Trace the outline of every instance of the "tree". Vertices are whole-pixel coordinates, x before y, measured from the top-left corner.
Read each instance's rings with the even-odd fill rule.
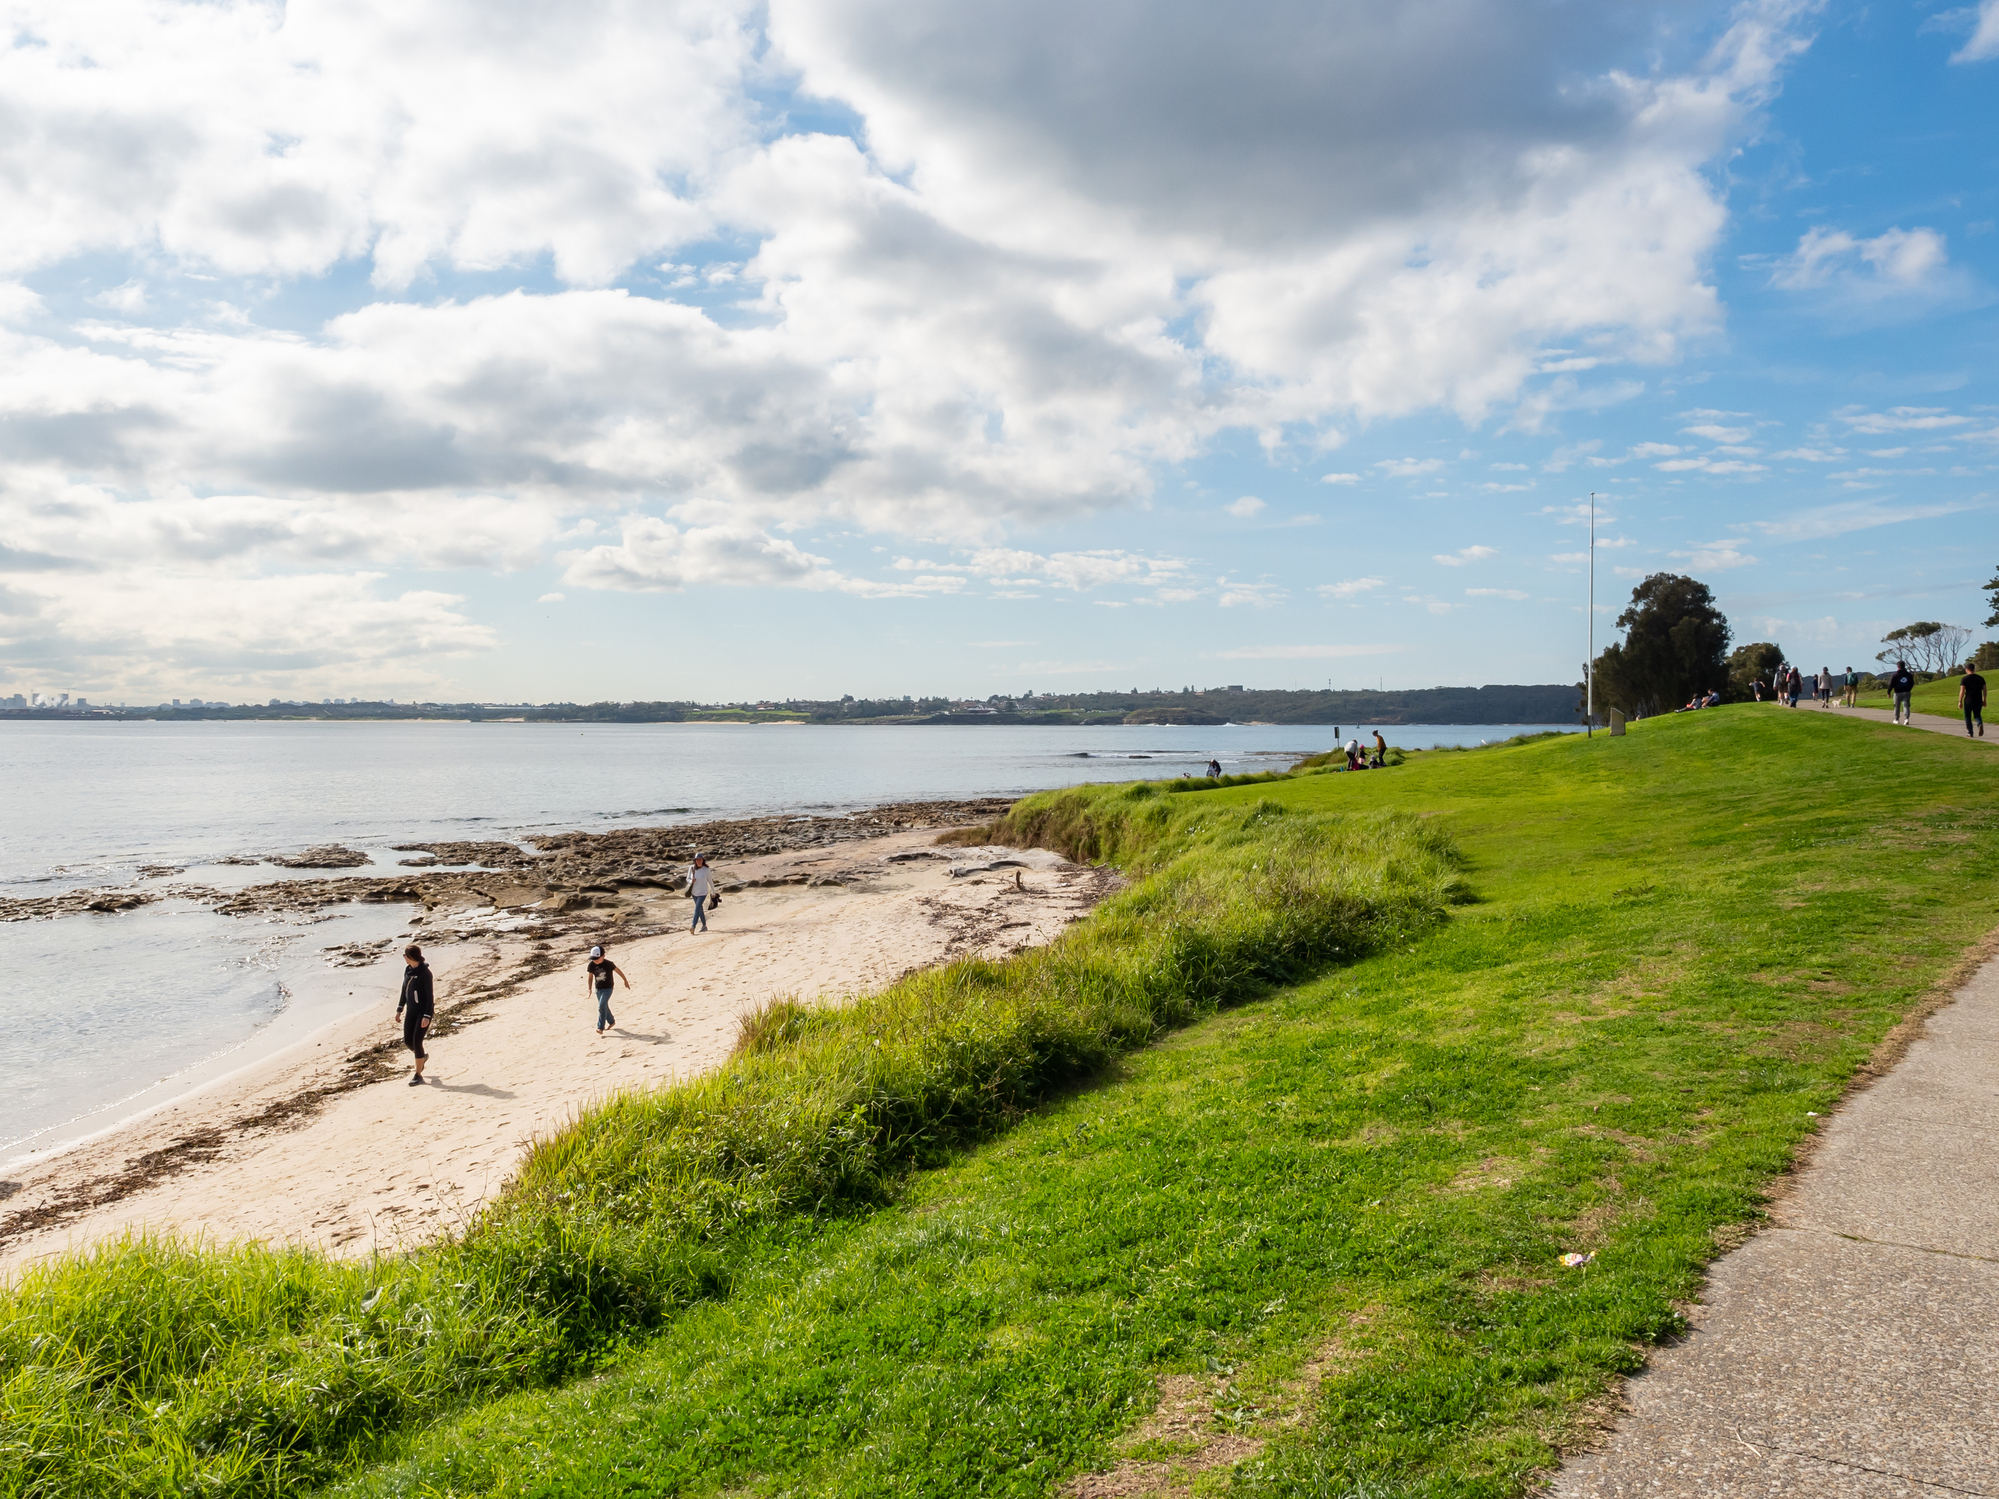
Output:
[[[1738,647],[1727,658],[1728,681],[1725,695],[1729,701],[1747,701],[1753,698],[1752,683],[1759,679],[1767,685],[1772,683],[1774,670],[1786,659],[1780,645],[1770,642],[1758,642]]]
[[[1988,595],[1988,603],[1991,607],[1989,616],[1984,623],[1987,627],[1999,626],[1999,573],[1995,573],[1994,578],[1981,587]]]
[[[1875,658],[1885,664],[1904,660],[1915,671],[1933,674],[1944,674],[1961,661],[1971,637],[1970,630],[1933,621],[1920,621],[1892,631],[1882,638],[1885,649]]]
[[[1634,718],[1674,709],[1697,693],[1724,686],[1730,674],[1726,657],[1731,631],[1708,586],[1687,576],[1660,573],[1649,576],[1633,590],[1632,602],[1616,620],[1626,639],[1607,648],[1598,658],[1595,670],[1599,706],[1615,706]]]

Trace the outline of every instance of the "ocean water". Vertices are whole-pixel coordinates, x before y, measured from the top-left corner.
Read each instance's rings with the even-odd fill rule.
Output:
[[[396,869],[395,844],[452,839],[533,839],[537,833],[701,821],[787,811],[846,811],[890,802],[1015,794],[1084,782],[1196,775],[1212,755],[1231,773],[1281,767],[1334,744],[1330,726],[1173,727],[590,725],[427,723],[104,723],[48,721],[0,723],[0,772],[9,791],[0,818],[0,894],[24,898],[86,887],[197,883],[220,888],[325,873],[380,874]],[[407,932],[403,908],[340,907],[315,919],[226,918],[194,903],[167,900],[133,911],[0,924],[0,1018],[12,1040],[0,1053],[0,1161],[79,1137],[372,1003],[393,1009],[394,968],[334,969],[324,949]],[[216,861],[284,854],[332,841],[371,855],[366,868],[319,873]],[[1476,744],[1551,725],[1403,726],[1383,731],[1397,745]]]

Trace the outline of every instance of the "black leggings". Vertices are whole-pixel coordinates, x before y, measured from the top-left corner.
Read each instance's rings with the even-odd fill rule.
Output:
[[[422,1061],[428,1059],[424,1044],[426,1032],[421,1020],[417,1013],[409,1012],[404,1021],[404,1039],[406,1047],[412,1052],[416,1060]]]
[[[1964,715],[1967,734],[1973,734],[1975,724],[1977,733],[1982,734],[1982,705],[1975,705],[1967,704],[1964,708]]]

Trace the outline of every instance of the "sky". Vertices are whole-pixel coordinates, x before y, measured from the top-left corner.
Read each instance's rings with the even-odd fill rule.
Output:
[[[1923,618],[1980,629],[1999,556],[1999,5],[1609,0],[926,1],[496,0],[0,0],[0,692],[67,691],[99,702],[302,697],[561,701],[1005,694],[1210,685],[1392,687],[1577,680],[1589,646],[1588,513],[1596,495],[1596,648],[1643,575],[1683,571],[1711,585],[1740,643],[1773,639],[1806,668],[1870,666],[1884,631]]]

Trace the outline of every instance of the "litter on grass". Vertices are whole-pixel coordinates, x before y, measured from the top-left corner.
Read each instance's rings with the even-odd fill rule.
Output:
[[[1584,1253],[1571,1252],[1563,1254],[1560,1258],[1560,1264],[1569,1267],[1579,1267],[1589,1264],[1595,1257],[1595,1251]]]

